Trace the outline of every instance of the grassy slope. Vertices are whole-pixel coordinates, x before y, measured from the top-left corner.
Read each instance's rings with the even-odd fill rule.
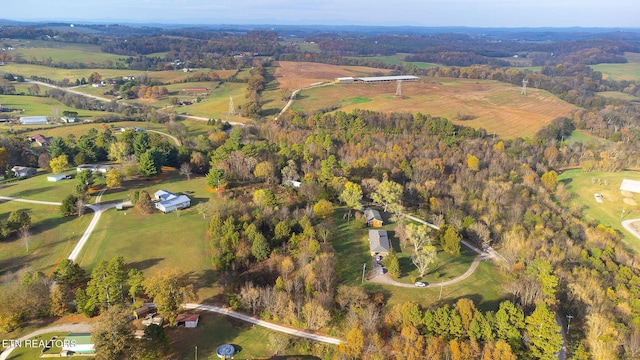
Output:
[[[571,170],[563,173],[559,176],[559,180],[565,183],[567,187],[573,194],[572,203],[576,204],[582,207],[586,216],[606,226],[610,226],[620,232],[623,236],[625,242],[636,252],[640,252],[640,241],[622,227],[621,221],[640,217],[639,213],[640,206],[630,206],[623,203],[623,197],[619,190],[620,184],[624,178],[640,181],[640,173],[636,172],[628,171],[613,173],[584,173],[580,170]],[[604,195],[603,203],[597,203],[594,197],[595,192]],[[633,199],[640,204],[640,195],[634,194]],[[630,212],[621,219],[621,215],[623,208]],[[598,178],[601,180],[601,185],[597,183]],[[610,184],[604,185],[605,179]],[[597,182],[592,183],[593,178]]]
[[[606,64],[590,65],[594,70],[602,72],[605,78],[610,78],[617,81],[626,80],[632,81],[640,79],[640,53],[624,53],[629,63],[623,64]]]
[[[79,110],[67,106],[53,98],[44,97],[13,95],[0,95],[0,103],[4,107],[15,109],[25,109],[21,116],[52,116],[57,109],[58,116],[61,116],[65,110],[72,111],[76,111],[81,119],[110,114],[111,113],[100,111]],[[43,93],[45,89],[41,87]]]
[[[16,271],[26,266],[33,270],[42,271],[48,275],[54,270],[55,265],[69,254],[86,228],[92,216],[90,212],[81,218],[75,217],[69,217],[63,218],[58,211],[58,207],[49,205],[42,205],[14,202],[1,202],[0,207],[0,221],[6,221],[11,211],[19,209],[26,209],[31,217],[32,221],[30,245],[27,253],[23,241],[14,236],[8,240],[0,242],[0,273]]]
[[[490,81],[483,81],[458,79],[427,78],[421,83],[403,83],[402,89],[405,99],[395,99],[396,84],[355,84],[333,85],[303,91],[293,108],[311,114],[319,109],[337,107],[342,111],[350,111],[357,108],[384,112],[397,111],[410,111],[445,117],[462,125],[485,129],[490,133],[495,132],[499,135],[508,137],[523,136],[530,136],[557,117],[568,115],[575,107],[558,99],[549,92],[532,89],[526,97],[520,95],[520,89],[512,85]],[[458,114],[477,116],[474,120],[462,121],[454,120]],[[371,99],[371,101],[347,101],[350,99]]]
[[[212,196],[206,189],[204,177],[188,181],[178,176],[176,171],[160,184],[147,183],[145,187],[151,194],[160,189],[178,192],[189,190],[195,192],[189,196],[192,200],[192,208],[168,214],[157,213],[152,215],[143,215],[132,209],[123,211],[109,210],[105,212],[90,239],[78,258],[78,262],[81,266],[91,269],[101,260],[108,260],[115,256],[121,255],[125,257],[125,261],[132,266],[144,271],[146,276],[152,276],[162,269],[177,268],[192,275],[197,282],[199,288],[206,288],[200,293],[202,301],[218,292],[212,287],[213,275],[211,268],[206,231],[208,221],[196,212],[194,207],[197,203],[209,201]],[[104,197],[106,201],[126,199],[132,189],[127,189]]]

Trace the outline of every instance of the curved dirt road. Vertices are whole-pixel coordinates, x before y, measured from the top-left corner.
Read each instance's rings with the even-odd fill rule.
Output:
[[[187,309],[198,310],[213,312],[239,319],[248,322],[276,331],[299,337],[306,338],[312,340],[337,345],[343,341],[333,337],[318,334],[273,323],[240,313],[233,310],[216,306],[199,304],[183,304],[183,308]]]
[[[475,272],[481,261],[490,258],[488,255],[483,254],[476,257],[471,264],[467,271],[458,277],[439,283],[435,283],[429,284],[423,288],[433,288],[452,285],[460,282],[468,278]],[[394,280],[387,274],[378,274],[368,280],[372,282],[386,284],[400,287],[415,288],[420,289],[413,284],[400,283]]]

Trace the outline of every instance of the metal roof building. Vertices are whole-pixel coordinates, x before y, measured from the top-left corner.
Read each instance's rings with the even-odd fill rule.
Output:
[[[26,116],[24,117],[20,117],[20,123],[24,125],[39,125],[48,124],[48,120],[47,120],[46,116]]]
[[[640,193],[640,181],[638,181],[627,179],[623,179],[620,189],[622,191],[628,191],[634,193]]]
[[[419,77],[407,75],[401,75],[399,76],[388,76],[366,77],[362,77],[356,78],[355,77],[356,81],[361,81],[367,83],[391,82],[402,81],[419,81],[420,79]]]

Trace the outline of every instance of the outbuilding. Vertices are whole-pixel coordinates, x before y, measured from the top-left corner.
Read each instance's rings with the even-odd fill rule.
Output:
[[[176,318],[176,324],[181,325],[179,324],[184,323],[185,328],[196,328],[198,324],[199,318],[199,314],[179,314]]]
[[[48,124],[48,120],[47,120],[46,116],[24,116],[19,119],[20,123],[24,125],[44,125]]]
[[[57,182],[62,180],[66,178],[66,174],[62,173],[58,174],[52,174],[48,176],[47,177],[47,181],[52,182]]]
[[[31,176],[36,175],[37,171],[37,169],[36,168],[20,166],[15,166],[11,168],[11,170],[14,174],[15,177],[27,177]]]
[[[383,226],[383,220],[378,210],[368,208],[364,210],[364,215],[366,219],[367,223],[368,226],[373,227],[379,227]]]

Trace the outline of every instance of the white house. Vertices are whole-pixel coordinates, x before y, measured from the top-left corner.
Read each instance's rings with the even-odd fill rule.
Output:
[[[54,174],[47,176],[47,181],[51,182],[55,182],[60,181],[66,178],[66,174],[62,173],[58,174]]]
[[[185,195],[177,195],[165,190],[157,190],[154,194],[156,200],[155,207],[164,213],[168,213],[176,210],[190,207],[190,198]]]

